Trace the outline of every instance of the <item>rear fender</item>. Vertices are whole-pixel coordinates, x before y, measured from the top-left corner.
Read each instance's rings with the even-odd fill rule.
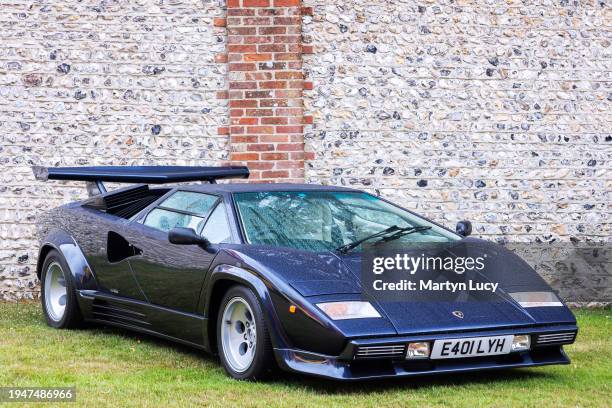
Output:
[[[53,229],[41,240],[42,244],[39,253],[36,272],[39,279],[41,279],[43,263],[49,251],[54,249],[61,253],[69,267],[73,278],[74,285],[76,290],[97,290],[98,287],[94,272],[89,265],[81,249],[72,237],[65,231],[58,229]]]

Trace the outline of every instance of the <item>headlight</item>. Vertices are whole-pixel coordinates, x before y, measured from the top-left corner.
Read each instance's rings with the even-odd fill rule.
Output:
[[[361,301],[343,301],[341,302],[335,302],[317,303],[316,305],[328,316],[332,319],[337,320],[361,318],[377,318],[381,317],[380,315],[369,302]]]
[[[513,339],[512,347],[512,351],[522,351],[529,350],[530,348],[530,336],[528,335],[515,335]]]
[[[516,301],[524,308],[537,307],[547,307],[564,306],[554,293],[550,292],[516,292],[514,293],[510,293],[510,296]]]

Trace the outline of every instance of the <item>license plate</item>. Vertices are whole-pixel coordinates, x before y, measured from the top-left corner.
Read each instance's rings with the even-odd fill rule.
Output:
[[[501,355],[510,353],[513,339],[512,335],[506,336],[482,337],[454,339],[435,340],[430,359],[443,359],[460,358],[495,355]]]

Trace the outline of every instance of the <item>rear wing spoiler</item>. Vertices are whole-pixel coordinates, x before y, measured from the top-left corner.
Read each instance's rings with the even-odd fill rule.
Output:
[[[127,183],[154,184],[175,183],[193,181],[206,181],[214,184],[218,179],[237,178],[249,178],[249,169],[244,166],[205,167],[199,166],[105,166],[83,167],[51,167],[33,166],[32,168],[35,178],[42,181],[53,180],[64,180],[85,181],[95,185],[101,193],[105,193],[106,189],[103,184],[104,181],[110,182]]]

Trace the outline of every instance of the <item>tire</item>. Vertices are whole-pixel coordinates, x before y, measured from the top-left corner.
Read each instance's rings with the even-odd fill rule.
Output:
[[[240,380],[260,380],[269,376],[275,367],[274,357],[269,334],[260,303],[253,291],[246,287],[238,285],[230,288],[223,297],[217,319],[217,342],[221,362],[225,370],[232,378]],[[255,326],[253,331],[253,322]]]
[[[51,250],[46,256],[41,273],[41,298],[42,308],[48,325],[58,329],[65,329],[78,327],[82,321],[82,316],[79,309],[72,275],[70,270],[62,255],[56,250]],[[65,291],[62,295],[62,286]]]

